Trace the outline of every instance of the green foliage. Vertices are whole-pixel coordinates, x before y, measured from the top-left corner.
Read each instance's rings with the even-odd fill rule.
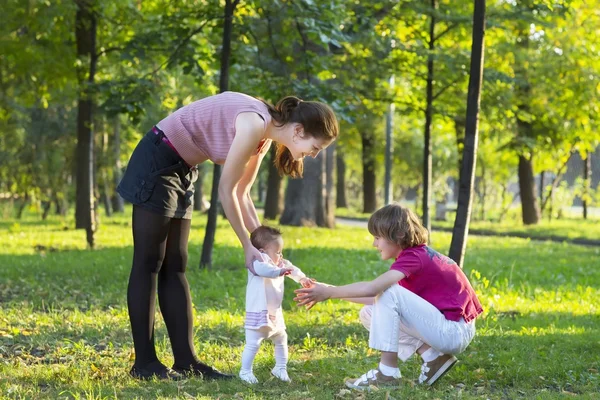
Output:
[[[393,187],[396,200],[419,189],[422,181],[422,167],[426,61],[430,56],[434,62],[434,117],[432,130],[434,182],[441,184],[458,176],[458,163],[465,111],[471,32],[472,2],[439,0],[435,10],[428,1],[288,1],[240,1],[234,19],[229,87],[275,102],[284,95],[294,94],[304,98],[329,102],[343,123],[338,145],[346,155],[348,197],[358,204],[361,200],[362,178],[361,135],[367,132],[375,137],[377,180],[383,182],[384,115],[391,101],[395,104]],[[600,45],[598,1],[549,1],[489,2],[485,49],[485,69],[481,102],[479,155],[477,162],[478,191],[487,195],[485,208],[502,210],[507,187],[516,177],[517,154],[534,155],[535,170],[556,173],[573,151],[585,155],[600,144],[597,49]],[[90,89],[94,96],[96,143],[102,143],[100,135],[108,135],[109,148],[114,134],[110,124],[116,117],[122,120],[121,155],[96,152],[97,176],[112,177],[117,156],[125,164],[137,140],[152,126],[178,107],[217,92],[224,5],[217,1],[97,1],[94,8],[98,21],[96,81]],[[86,60],[77,60],[74,33],[76,4],[72,1],[34,1],[4,0],[2,11],[0,57],[0,196],[32,200],[36,206],[51,198],[73,200],[73,176],[76,169],[75,144],[76,101],[78,93],[77,66]],[[517,135],[516,115],[533,124],[531,135]],[[436,19],[434,50],[429,50],[428,32],[431,16]],[[517,91],[526,82],[531,87],[527,102]],[[389,84],[390,75],[395,77],[395,87]],[[520,76],[520,70],[527,70],[526,79]],[[525,101],[528,113],[519,108]],[[529,46],[520,46],[526,37]]]
[[[309,311],[297,308],[292,301],[294,282],[287,281],[284,305],[290,343],[290,375],[293,381],[289,386],[268,378],[273,361],[273,346],[265,343],[256,360],[255,372],[261,383],[251,388],[237,379],[230,382],[204,382],[193,378],[182,383],[137,382],[126,375],[133,359],[125,294],[132,254],[132,240],[128,215],[105,220],[97,234],[98,250],[86,251],[82,232],[66,229],[71,219],[52,218],[41,225],[33,215],[20,221],[0,220],[0,240],[4,243],[0,257],[0,398],[154,398],[201,399],[270,398],[307,399],[355,398],[357,394],[342,391],[344,378],[358,376],[377,364],[376,352],[368,349],[367,333],[357,319],[359,306],[341,301],[329,301]],[[477,323],[478,334],[465,353],[459,356],[461,363],[429,391],[415,385],[420,365],[416,358],[401,366],[405,384],[400,390],[375,392],[364,397],[372,399],[399,398],[523,398],[558,399],[573,396],[592,400],[600,390],[597,333],[600,272],[598,248],[516,239],[470,237],[465,269],[486,310]],[[232,373],[238,371],[243,344],[243,315],[246,278],[241,250],[234,234],[226,222],[220,221],[215,252],[215,269],[208,271],[197,268],[205,219],[196,214],[192,227],[188,273],[194,304],[195,346],[202,359]],[[338,285],[373,278],[387,269],[390,263],[379,260],[366,229],[339,227],[335,230],[284,227],[285,255],[313,278]],[[172,362],[165,326],[160,316],[156,324],[156,343],[161,361]],[[435,232],[432,238],[436,248],[445,252],[451,239],[448,234]]]

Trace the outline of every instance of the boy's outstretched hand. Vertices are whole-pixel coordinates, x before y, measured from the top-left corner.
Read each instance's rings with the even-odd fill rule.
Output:
[[[298,306],[304,306],[308,309],[310,309],[317,303],[329,299],[330,295],[328,294],[328,290],[330,286],[322,283],[316,282],[312,282],[312,287],[297,289],[295,290],[296,296],[294,299],[298,304]]]

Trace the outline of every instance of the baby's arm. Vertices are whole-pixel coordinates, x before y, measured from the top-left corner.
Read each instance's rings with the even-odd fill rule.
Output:
[[[269,263],[255,260],[253,265],[255,270],[256,275],[266,278],[277,278],[287,271],[285,269],[279,268]]]
[[[304,287],[310,287],[311,283],[311,279],[306,276],[299,268],[293,265],[290,261],[283,259],[282,262],[284,267],[289,268],[293,271],[287,276],[292,279],[296,282],[301,284]]]

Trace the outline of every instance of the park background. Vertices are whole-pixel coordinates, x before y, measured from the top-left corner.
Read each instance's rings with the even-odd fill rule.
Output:
[[[600,342],[598,338],[600,291],[600,152],[599,148],[600,6],[597,1],[408,1],[268,0],[262,1],[2,0],[0,32],[0,398],[112,399],[117,398],[432,398],[599,398]],[[265,220],[283,229],[287,257],[319,281],[337,284],[373,279],[390,265],[379,260],[363,223],[375,209],[394,200],[413,208],[431,230],[431,245],[458,260],[481,298],[486,313],[478,320],[478,337],[460,358],[461,363],[430,391],[415,385],[420,365],[414,359],[401,368],[407,384],[397,390],[358,394],[343,390],[343,378],[358,376],[377,363],[376,353],[367,348],[367,333],[357,320],[359,306],[333,300],[308,311],[294,307],[292,281],[288,282],[284,306],[289,329],[291,386],[269,379],[273,347],[264,346],[257,359],[257,376],[263,383],[251,388],[239,382],[138,382],[126,375],[133,357],[125,295],[132,253],[130,209],[114,192],[136,142],[158,121],[182,105],[225,90],[241,91],[274,102],[287,94],[331,104],[340,120],[340,139],[315,159],[307,159],[304,179],[281,179],[267,156],[251,193]],[[195,344],[200,356],[226,371],[236,373],[243,345],[243,304],[246,278],[241,247],[216,206],[207,212],[220,170],[208,162],[200,167],[188,270],[195,308]],[[157,342],[161,359],[170,362],[170,349],[163,322],[157,316]]]

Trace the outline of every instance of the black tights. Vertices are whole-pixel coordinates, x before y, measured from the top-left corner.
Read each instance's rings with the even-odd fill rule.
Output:
[[[194,353],[192,327],[193,329],[192,305],[189,287],[185,274],[188,254],[187,249],[191,220],[164,217],[137,206],[133,206],[133,226],[134,252],[133,263],[128,286],[127,301],[136,358],[135,367],[151,369],[161,366],[156,355],[154,340],[154,322],[156,295],[157,289],[161,313],[166,325],[172,348],[176,367],[186,367],[201,364]]]

